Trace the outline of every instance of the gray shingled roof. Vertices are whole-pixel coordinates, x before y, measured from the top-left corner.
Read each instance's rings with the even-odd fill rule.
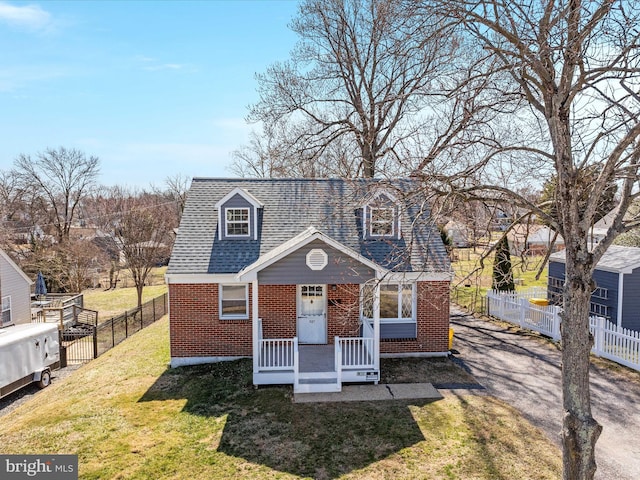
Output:
[[[640,248],[616,245],[611,245],[605,252],[597,265],[598,269],[616,272],[629,272],[634,269],[640,267]],[[550,260],[565,263],[565,251],[563,250],[550,255]]]
[[[414,193],[416,185],[408,179],[386,186],[402,205],[402,238],[393,240],[365,240],[362,234],[362,206],[381,182],[373,180],[313,179],[232,179],[194,178],[189,192],[168,269],[166,274],[236,273],[270,251],[312,226],[332,238],[385,268],[402,271],[450,272],[450,264],[439,233],[424,210],[424,198],[420,198]],[[218,211],[215,204],[235,188],[242,188],[264,204],[259,220],[258,239],[219,240],[217,235]]]

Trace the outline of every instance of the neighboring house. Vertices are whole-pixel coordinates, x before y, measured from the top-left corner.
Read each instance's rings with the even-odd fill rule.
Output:
[[[545,255],[548,251],[550,247],[554,253],[564,248],[564,241],[561,235],[556,236],[554,231],[547,226],[535,224],[515,224],[507,235],[512,253],[519,255],[525,254],[528,255]]]
[[[450,239],[453,246],[460,248],[464,248],[468,247],[472,245],[473,234],[472,230],[461,223],[453,220],[450,220],[443,228],[446,233]]]
[[[21,270],[5,252],[0,249],[0,288],[1,316],[0,327],[4,327],[15,324],[28,323],[31,321],[31,286],[34,282]]]
[[[621,327],[640,332],[640,248],[611,245],[598,263],[594,272],[593,277],[596,287],[591,296],[591,314],[604,317]],[[549,301],[560,305],[562,291],[565,278],[565,251],[555,253],[550,256],[548,272],[548,289]]]
[[[303,179],[195,179],[192,183],[166,275],[169,288],[171,364],[177,366],[253,357],[253,384],[293,384],[295,391],[339,391],[343,382],[379,381],[380,356],[441,356],[448,355],[450,263],[437,228],[431,222],[418,188],[410,181],[398,181],[392,185],[373,180]]]
[[[602,240],[606,235],[609,229],[612,225],[614,220],[617,213],[614,209],[593,225],[589,231],[589,240],[592,246],[594,246]]]

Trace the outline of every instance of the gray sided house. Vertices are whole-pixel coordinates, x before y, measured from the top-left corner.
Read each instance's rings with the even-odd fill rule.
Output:
[[[591,314],[604,317],[620,327],[633,330],[640,331],[640,248],[612,245],[607,250],[597,265],[593,276],[596,287],[591,296]],[[558,252],[550,255],[548,275],[548,285],[549,299],[554,303],[560,304],[563,284],[565,280],[565,252]]]
[[[176,366],[252,357],[254,384],[293,384],[296,392],[339,391],[343,382],[378,382],[380,372],[380,356],[436,356],[448,354],[450,264],[438,231],[433,224],[417,183],[403,179],[391,183],[373,180],[307,179],[217,179],[195,178],[191,186],[166,275],[169,287],[171,363]]]
[[[0,327],[31,322],[31,286],[33,282],[13,261],[5,252],[0,249],[0,312],[1,316]]]

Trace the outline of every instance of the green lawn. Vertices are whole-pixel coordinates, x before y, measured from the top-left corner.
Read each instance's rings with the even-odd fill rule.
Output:
[[[83,299],[85,308],[98,311],[100,320],[102,321],[121,314],[137,307],[137,292],[134,286],[125,288],[117,288],[112,290],[90,289],[83,291]],[[162,295],[167,292],[167,286],[164,284],[159,285],[145,286],[143,289],[143,303]]]
[[[452,301],[473,311],[481,311],[482,299],[490,288],[492,284],[493,262],[493,253],[485,259],[479,249],[476,253],[471,249],[455,249],[456,257],[452,263],[455,276],[452,285]],[[516,286],[517,290],[525,289],[538,286],[547,287],[547,270],[546,266],[537,280],[536,278],[540,265],[544,258],[540,256],[526,257],[511,256],[514,278],[520,281]]]
[[[63,381],[57,381],[22,406],[3,417],[0,438],[4,454],[78,453],[81,479],[285,479],[304,478],[327,479],[558,479],[561,475],[561,454],[541,433],[513,409],[491,397],[482,395],[448,395],[440,401],[396,401],[314,404],[293,404],[291,387],[252,388],[250,360],[168,370],[168,322],[165,318],[146,328],[96,360],[84,366]]]

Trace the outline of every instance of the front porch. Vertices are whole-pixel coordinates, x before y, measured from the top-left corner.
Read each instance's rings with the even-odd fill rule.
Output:
[[[330,392],[341,392],[343,382],[373,382],[377,384],[379,380],[379,349],[374,337],[374,331],[367,322],[363,322],[362,337],[334,337],[334,345],[313,345],[299,344],[298,337],[287,339],[263,339],[261,326],[259,321],[259,343],[257,355],[254,355],[254,385],[273,384],[293,384],[295,393]]]

